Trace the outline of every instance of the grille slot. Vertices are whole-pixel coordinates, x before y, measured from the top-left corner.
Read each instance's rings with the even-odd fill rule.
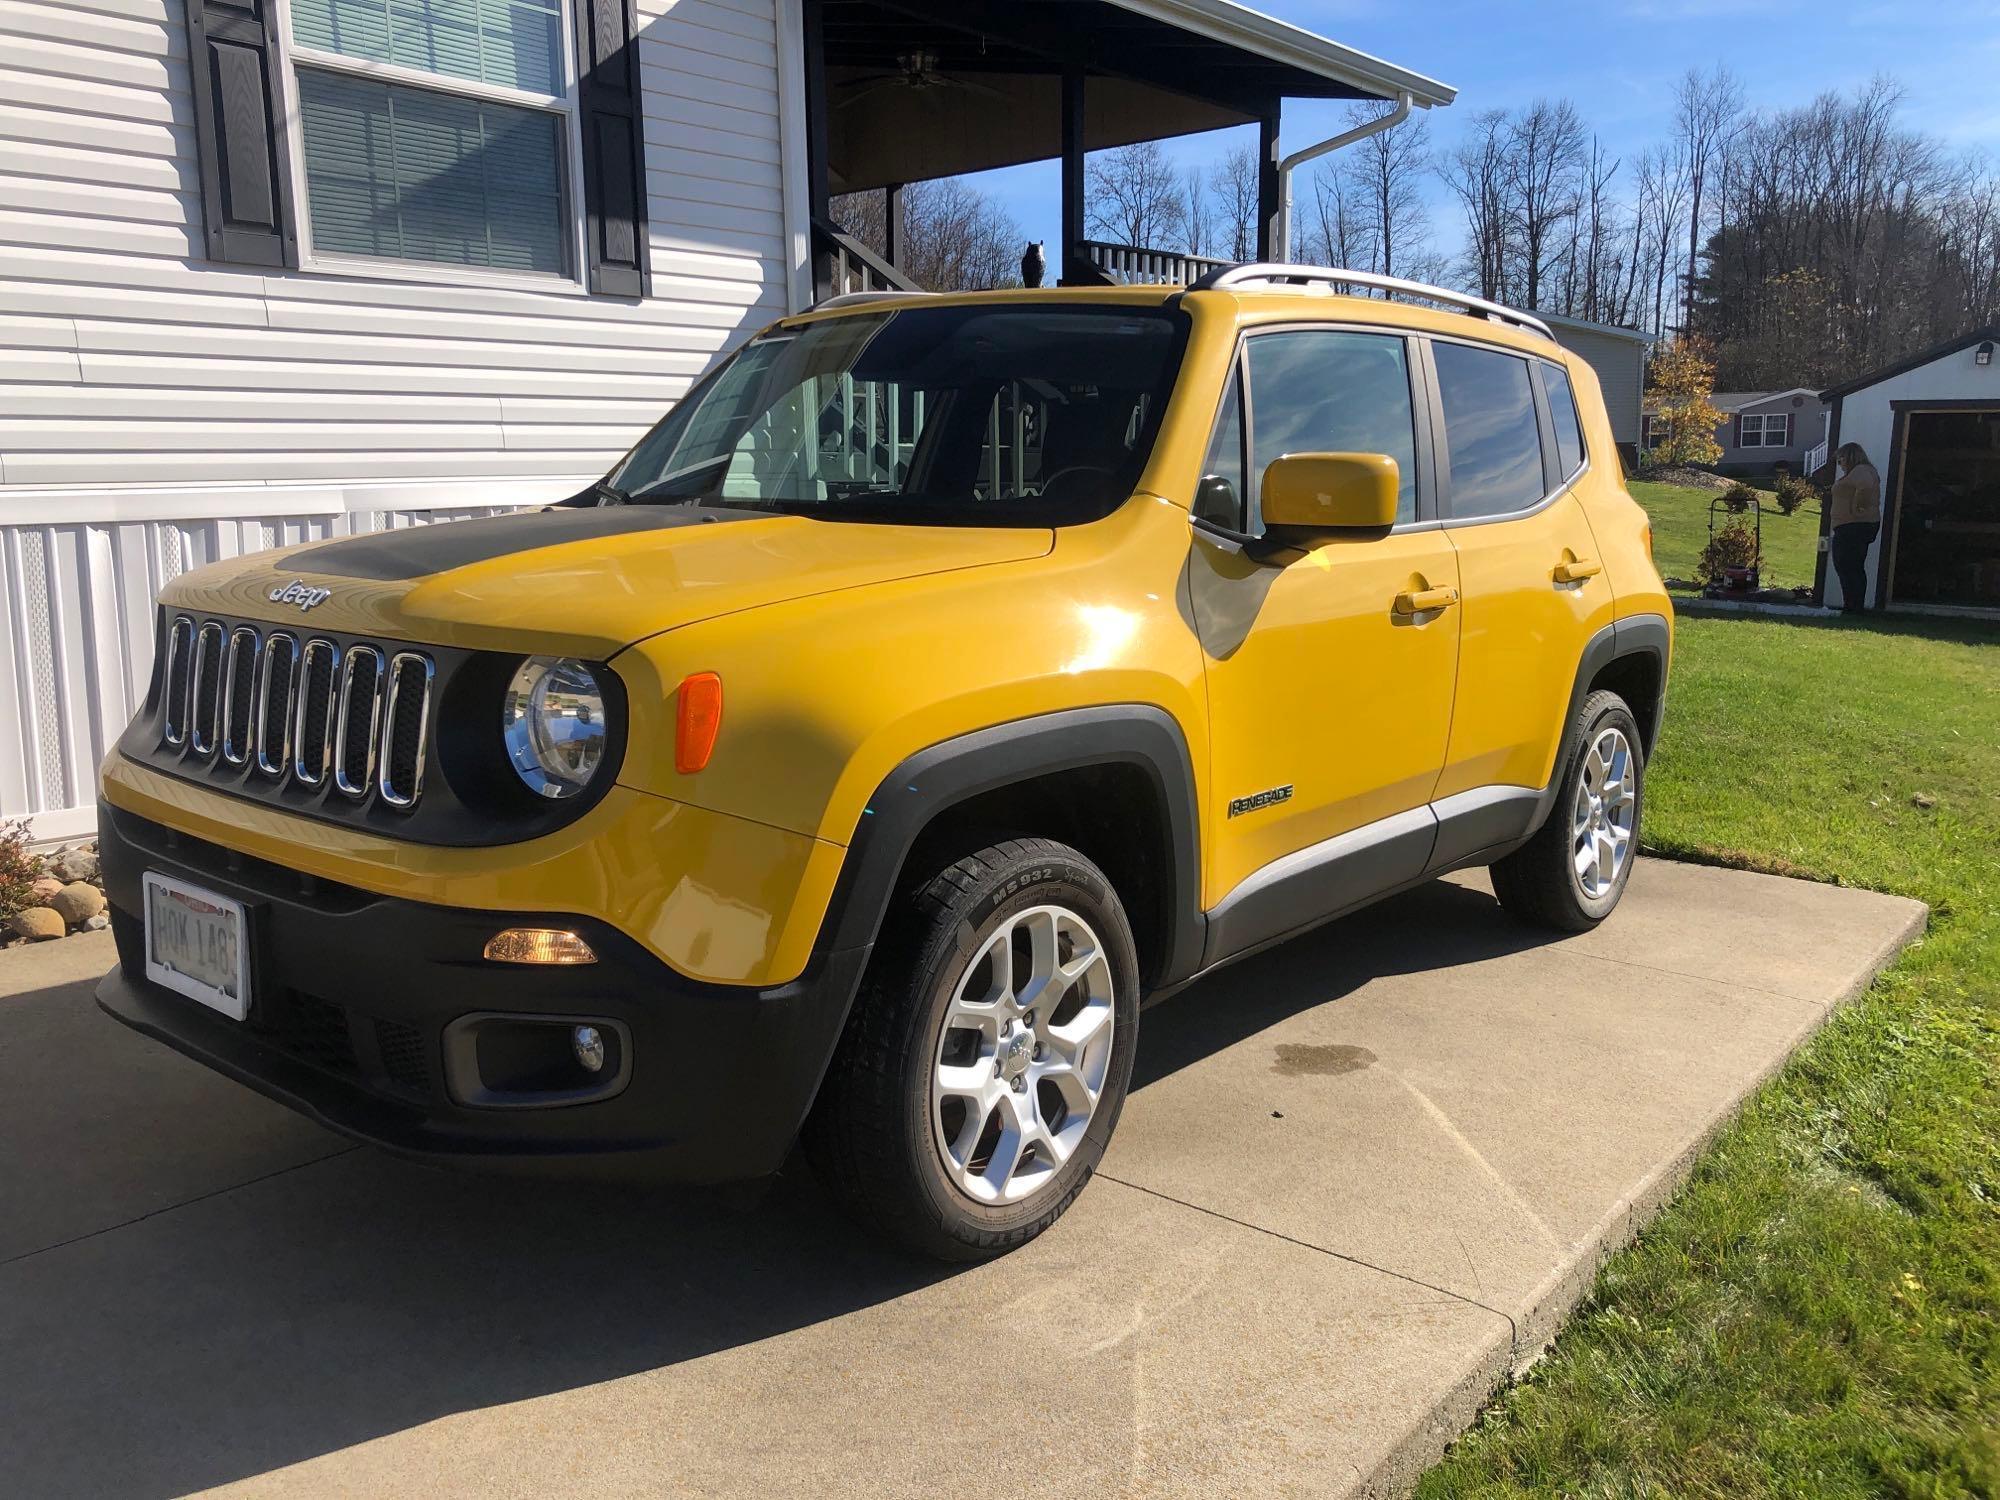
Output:
[[[293,725],[296,709],[298,650],[297,638],[285,633],[273,633],[265,643],[262,668],[257,687],[257,717],[256,764],[265,775],[281,776],[286,773],[291,758]]]
[[[323,783],[332,757],[340,649],[328,640],[314,639],[305,643],[300,656],[297,720],[295,727],[294,775],[301,784],[315,788]]]
[[[271,1028],[274,1042],[301,1062],[327,1072],[351,1076],[358,1069],[348,1014],[344,1007],[302,991],[292,990],[286,995],[287,1003]]]
[[[344,794],[357,799],[368,794],[375,774],[381,719],[381,691],[383,684],[383,655],[371,646],[356,646],[347,652],[339,701],[334,771],[335,786]]]
[[[255,698],[262,643],[257,630],[245,624],[230,632],[223,679],[221,754],[227,763],[239,766],[247,764],[253,747],[256,730]]]
[[[224,628],[219,622],[207,621],[196,632],[192,674],[189,742],[194,753],[207,758],[215,753],[219,736],[220,692],[225,642]]]
[[[164,737],[167,744],[177,748],[187,740],[194,629],[193,621],[188,616],[178,616],[173,620],[168,633],[164,682]]]
[[[434,669],[429,659],[417,653],[398,653],[390,662],[381,740],[379,792],[384,801],[400,809],[413,806],[421,793]]]

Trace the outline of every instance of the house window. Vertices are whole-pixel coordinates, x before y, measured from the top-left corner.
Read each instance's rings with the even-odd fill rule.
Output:
[[[310,252],[314,257],[349,256],[561,276],[574,275],[576,223],[571,190],[576,111],[561,0],[291,0],[290,51]]]
[[[1790,416],[1786,413],[1746,414],[1739,417],[1739,448],[1784,447],[1788,444]]]

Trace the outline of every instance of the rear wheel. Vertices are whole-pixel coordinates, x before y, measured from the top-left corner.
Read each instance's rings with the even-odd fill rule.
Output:
[[[940,870],[892,911],[807,1130],[807,1148],[822,1176],[859,1216],[919,1251],[956,1261],[983,1258],[1015,1248],[1054,1222],[1086,1183],[1112,1134],[1129,1079],[1138,1021],[1138,968],[1129,926],[1115,892],[1095,865],[1073,849],[1041,838],[997,842]]]
[[[1572,932],[1593,928],[1614,910],[1629,879],[1638,846],[1644,770],[1641,735],[1629,706],[1615,693],[1600,690],[1586,697],[1570,732],[1556,803],[1542,828],[1523,847],[1492,865],[1491,876],[1496,896],[1511,913],[1536,924]]]

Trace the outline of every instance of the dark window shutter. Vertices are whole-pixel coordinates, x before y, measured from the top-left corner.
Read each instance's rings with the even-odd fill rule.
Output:
[[[290,186],[276,110],[278,53],[272,33],[277,24],[273,0],[185,0],[207,250],[212,260],[280,267],[298,264]]]
[[[1743,415],[1739,412],[1733,419],[1733,428],[1731,442],[1731,447],[1741,449],[1743,445]]]
[[[637,30],[630,0],[577,0],[580,117],[587,238],[587,286],[595,294],[643,297],[646,266],[646,201]]]

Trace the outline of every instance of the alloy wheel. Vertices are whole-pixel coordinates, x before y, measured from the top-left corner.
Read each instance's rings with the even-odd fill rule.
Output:
[[[1598,900],[1613,889],[1631,857],[1637,805],[1635,763],[1630,744],[1621,730],[1612,726],[1598,733],[1586,754],[1572,812],[1572,853],[1579,884],[1586,898]]]
[[[1048,1184],[1081,1143],[1099,1106],[1111,1059],[1115,1019],[1112,968],[1103,945],[1084,918],[1062,906],[1042,905],[1013,914],[987,940],[957,979],[941,1028],[934,1065],[931,1106],[934,1139],[947,1175],[961,1192],[983,1204],[1017,1204]]]

